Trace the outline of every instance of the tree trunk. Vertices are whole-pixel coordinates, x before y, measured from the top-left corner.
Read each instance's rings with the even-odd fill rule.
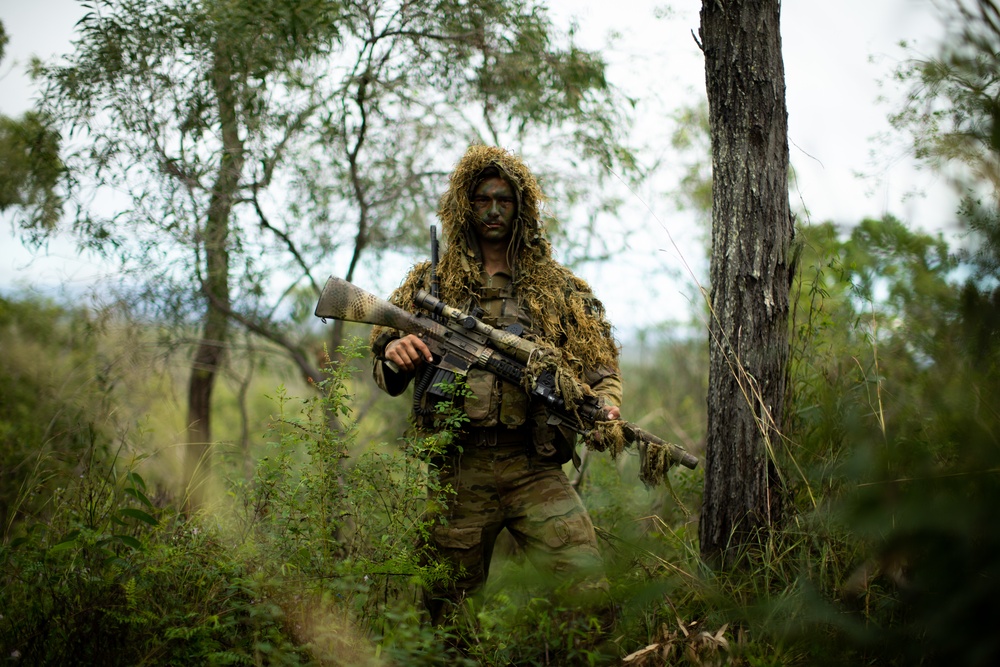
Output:
[[[206,312],[202,322],[202,334],[193,358],[189,385],[188,408],[188,446],[185,453],[185,472],[189,508],[201,505],[205,498],[205,485],[211,466],[211,401],[215,383],[223,361],[228,334],[228,312],[230,308],[228,247],[230,218],[244,163],[244,150],[239,134],[236,100],[232,78],[231,59],[223,44],[216,42],[212,76],[219,110],[223,148],[215,184],[211,193],[203,234],[199,244],[204,252],[204,270],[201,289],[206,302]]]
[[[773,456],[780,434],[788,348],[789,250],[794,231],[788,200],[787,110],[779,28],[780,0],[703,0],[700,33],[705,59],[710,118],[713,173],[713,207],[711,275],[710,375],[708,397],[708,426],[704,497],[699,528],[702,558],[720,567],[732,564],[744,550],[763,540],[781,514],[780,482]]]

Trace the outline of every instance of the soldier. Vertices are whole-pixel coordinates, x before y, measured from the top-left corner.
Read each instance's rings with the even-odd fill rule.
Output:
[[[561,468],[575,456],[575,433],[547,424],[544,409],[532,404],[522,388],[475,368],[465,378],[470,394],[461,406],[468,420],[447,456],[437,462],[441,483],[454,490],[434,502],[439,520],[433,523],[429,545],[437,557],[451,564],[454,575],[448,587],[425,591],[425,603],[434,623],[442,623],[452,607],[485,584],[496,539],[505,527],[539,570],[578,582],[579,588],[606,588],[595,532],[587,511]],[[469,148],[450,176],[450,187],[441,200],[438,212],[447,245],[437,269],[442,301],[468,312],[476,312],[485,323],[501,328],[519,324],[528,339],[546,342],[560,349],[571,370],[611,407],[610,417],[618,420],[621,395],[617,347],[603,308],[586,284],[552,258],[550,245],[544,236],[539,210],[543,196],[533,175],[518,157],[500,148],[476,145]],[[372,333],[373,371],[377,384],[390,395],[398,396],[433,357],[420,337],[377,326]],[[389,300],[411,311],[416,290],[429,288],[431,269],[428,262],[416,265]],[[428,427],[431,423],[433,392],[419,390],[415,408]]]

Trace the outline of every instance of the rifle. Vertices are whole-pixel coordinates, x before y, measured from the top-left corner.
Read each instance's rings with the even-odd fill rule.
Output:
[[[596,423],[608,421],[608,409],[601,405],[597,396],[583,388],[580,383],[553,370],[554,365],[544,363],[552,358],[553,351],[521,337],[515,332],[495,328],[449,305],[422,289],[416,293],[414,304],[424,312],[413,314],[342,279],[331,276],[324,287],[315,311],[315,316],[385,326],[420,336],[432,351],[435,367],[461,375],[475,367],[491,372],[505,380],[523,386],[532,398],[539,401],[548,410],[550,425],[564,425],[586,436],[590,434]],[[643,458],[665,458],[667,465],[677,463],[691,469],[697,468],[698,459],[676,444],[669,443],[625,420],[615,420],[626,442],[637,445]],[[563,394],[570,394],[577,397],[568,404]],[[576,386],[565,387],[566,379]]]

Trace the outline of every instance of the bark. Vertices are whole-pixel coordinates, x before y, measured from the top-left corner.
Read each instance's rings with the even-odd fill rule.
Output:
[[[794,232],[789,207],[787,180],[788,164],[787,117],[779,25],[780,0],[703,0],[700,32],[705,59],[711,134],[713,174],[713,208],[711,274],[710,370],[708,400],[708,426],[704,497],[699,530],[702,556],[707,562],[724,566],[763,539],[781,515],[780,484],[772,453],[779,443],[788,350],[789,251]]]
[[[185,468],[189,505],[196,507],[204,500],[204,484],[211,466],[211,401],[216,379],[223,363],[228,334],[228,313],[230,309],[229,274],[229,242],[230,218],[242,175],[244,160],[244,149],[239,134],[236,98],[229,56],[223,44],[216,42],[212,75],[218,106],[223,147],[218,174],[210,197],[203,234],[199,244],[204,252],[204,270],[201,289],[206,303],[201,335],[192,363],[188,394],[188,445],[185,452]]]

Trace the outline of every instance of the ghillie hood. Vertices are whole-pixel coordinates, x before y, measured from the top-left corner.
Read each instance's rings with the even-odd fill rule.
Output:
[[[461,251],[452,253],[456,260],[459,256],[478,260],[479,252],[473,228],[473,216],[470,197],[477,186],[488,177],[499,176],[510,184],[517,200],[517,216],[514,222],[513,237],[511,245],[511,261],[515,274],[522,273],[533,260],[547,259],[551,256],[549,244],[543,237],[540,210],[544,198],[537,181],[520,158],[500,148],[478,145],[469,148],[450,176],[449,189],[440,200],[438,212],[450,250]],[[443,262],[449,258],[446,251]]]
[[[474,144],[468,149],[451,174],[449,188],[440,200],[438,212],[447,246],[442,254],[438,269],[442,300],[456,307],[465,308],[477,301],[482,261],[473,226],[470,194],[485,177],[501,176],[511,185],[517,199],[517,216],[515,220],[509,260],[513,270],[513,284],[519,299],[528,312],[542,340],[561,349],[565,360],[579,370],[605,368],[617,369],[617,348],[602,305],[592,294],[589,286],[552,258],[550,244],[544,236],[540,210],[545,198],[536,179],[519,157],[501,148]],[[393,296],[393,300],[403,307],[412,308],[412,299],[417,289],[426,287],[429,272],[427,263],[416,266]]]

